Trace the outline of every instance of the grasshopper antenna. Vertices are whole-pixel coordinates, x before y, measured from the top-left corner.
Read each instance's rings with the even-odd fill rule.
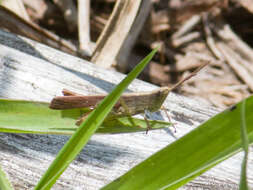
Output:
[[[175,89],[183,83],[188,80],[194,76],[203,68],[210,63],[208,62],[206,63],[205,63],[197,68],[197,69],[184,78],[182,79],[178,82],[170,89],[171,91]]]

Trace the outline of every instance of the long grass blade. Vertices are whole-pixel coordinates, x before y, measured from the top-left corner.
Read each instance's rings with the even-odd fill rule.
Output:
[[[248,190],[247,177],[247,168],[248,154],[249,142],[247,134],[247,128],[245,116],[245,108],[246,100],[243,100],[241,108],[241,133],[242,145],[244,152],[244,156],[241,169],[240,187],[240,190]]]
[[[1,167],[0,168],[0,189],[3,190],[13,190],[13,188],[11,184],[7,178]]]

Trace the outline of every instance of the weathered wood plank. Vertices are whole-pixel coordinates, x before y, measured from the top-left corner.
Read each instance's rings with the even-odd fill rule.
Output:
[[[109,92],[125,76],[116,72],[102,69],[97,67],[86,61],[82,60],[29,40],[0,31],[0,97],[46,101],[50,101],[53,96],[61,94],[62,87],[84,94],[89,94]],[[116,178],[155,152],[159,150],[191,130],[199,124],[219,111],[198,100],[198,101],[187,98],[171,93],[167,99],[165,105],[171,112],[173,122],[177,122],[177,133],[173,133],[173,130],[162,130],[152,131],[147,134],[143,133],[112,135],[94,135],[85,148],[65,172],[54,187],[54,189],[98,189]],[[47,135],[24,135],[4,134],[0,133],[0,164],[9,176],[16,189],[31,189],[37,182],[68,138],[67,136]],[[188,184],[181,189],[237,189],[240,175],[240,168],[242,153],[237,155],[220,164]],[[155,89],[157,87],[139,80],[135,80],[127,91],[147,91]],[[252,158],[249,159],[249,184],[253,187],[253,172]],[[163,117],[163,113],[158,113],[151,116],[159,118]]]

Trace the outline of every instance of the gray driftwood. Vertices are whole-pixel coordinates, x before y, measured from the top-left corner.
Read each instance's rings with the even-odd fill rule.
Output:
[[[84,94],[91,94],[109,92],[125,76],[116,72],[102,69],[88,62],[66,54],[24,38],[0,31],[0,97],[9,98],[46,101],[50,101],[55,95],[60,95],[63,87]],[[149,156],[188,132],[199,124],[218,112],[219,111],[200,101],[190,99],[171,93],[167,99],[165,105],[170,111],[173,122],[177,122],[177,131],[175,134],[173,129],[164,130],[150,131],[146,136],[145,132],[131,134],[109,135],[94,135],[87,145],[78,157],[62,175],[53,189],[86,189],[91,190],[100,188],[118,177]],[[0,135],[0,164],[11,180],[16,189],[32,189],[69,137],[68,136],[46,135],[1,134]],[[210,170],[186,185],[181,189],[237,189],[240,175],[240,167],[242,154],[240,153]],[[136,79],[128,89],[128,91],[148,91],[158,87]],[[249,182],[251,187],[253,187],[253,168],[252,157],[249,161]],[[162,113],[158,113],[151,116],[154,117],[163,117]]]

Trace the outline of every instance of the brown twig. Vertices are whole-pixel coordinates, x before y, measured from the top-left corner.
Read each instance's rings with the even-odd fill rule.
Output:
[[[205,12],[202,16],[202,17],[204,28],[205,33],[206,37],[206,41],[208,46],[212,52],[216,57],[217,58],[220,60],[224,60],[224,56],[223,58],[222,54],[216,46],[215,41],[213,38],[211,30],[209,26],[208,18],[208,14],[206,13]]]
[[[172,43],[175,48],[176,48],[184,44],[188,43],[201,37],[201,33],[197,31],[196,32],[192,32],[181,37],[174,39],[173,39]]]
[[[201,19],[200,15],[194,15],[181,26],[178,31],[173,34],[172,37],[173,40],[178,38],[184,35],[193,29],[201,20]]]

